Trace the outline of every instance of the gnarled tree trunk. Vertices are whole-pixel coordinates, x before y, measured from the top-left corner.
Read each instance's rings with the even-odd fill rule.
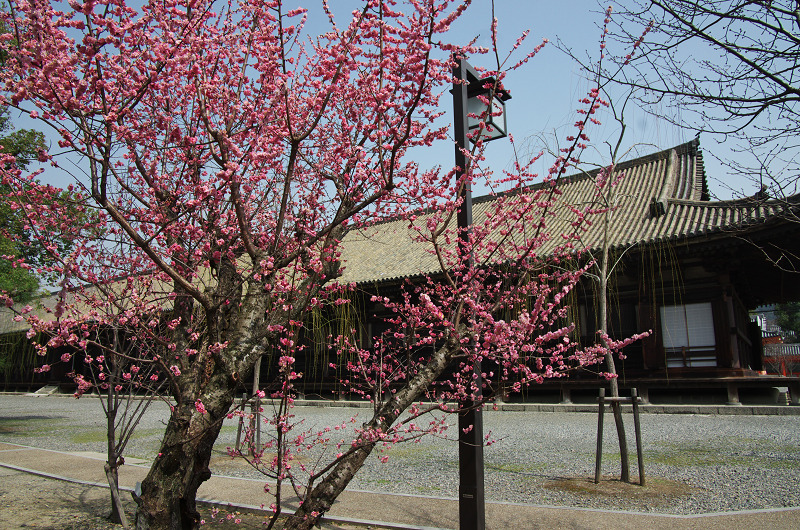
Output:
[[[200,519],[195,500],[198,488],[212,475],[209,467],[213,446],[234,399],[236,387],[225,382],[224,377],[216,377],[211,379],[199,398],[205,408],[205,412],[198,411],[194,401],[181,403],[174,407],[163,438],[160,451],[141,487],[141,494],[136,500],[138,505],[136,519],[136,529],[190,529],[199,527]]]

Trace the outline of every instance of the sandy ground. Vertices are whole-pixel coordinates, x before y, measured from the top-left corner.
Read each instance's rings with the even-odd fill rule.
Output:
[[[48,478],[0,467],[0,530],[27,528],[54,530],[121,530],[123,526],[109,522],[110,506],[110,495],[106,488],[84,485]],[[204,527],[226,529],[253,530],[266,528],[264,515],[245,511],[219,510],[207,505],[200,505],[199,510],[205,522]],[[366,527],[358,525],[328,523],[321,526],[327,530],[352,530],[370,528],[376,530],[385,530],[379,526]],[[123,496],[129,520],[132,524],[135,504],[128,493],[124,491]]]
[[[31,528],[61,530],[91,530],[121,528],[121,526],[111,524],[106,518],[110,512],[110,503],[108,489],[80,485],[42,477],[0,467],[0,529]]]

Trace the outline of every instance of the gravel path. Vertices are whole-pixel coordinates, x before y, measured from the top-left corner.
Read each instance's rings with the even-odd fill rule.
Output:
[[[598,488],[587,479],[593,475],[597,415],[586,413],[509,412],[487,411],[484,415],[485,429],[498,441],[485,449],[486,494],[489,501],[686,514],[800,506],[800,416],[645,415],[641,417],[648,487],[628,486],[608,479]],[[64,451],[104,451],[104,420],[97,399],[0,395],[0,441]],[[427,437],[416,443],[400,444],[386,451],[388,462],[380,463],[380,454],[373,454],[351,484],[350,489],[446,497],[454,497],[457,490],[457,444],[451,439]],[[169,409],[163,404],[157,403],[148,411],[128,449],[127,455],[150,460],[154,456]],[[357,414],[356,426],[367,420],[368,409],[298,407],[294,411],[308,429],[338,424]],[[225,424],[216,447],[218,454],[211,467],[218,474],[258,477],[250,467],[226,458],[224,449],[235,444],[237,425],[234,420]],[[619,451],[608,415],[604,437],[605,451],[603,473],[609,478],[619,473]],[[633,445],[632,417],[625,416],[631,449]],[[301,461],[309,466],[320,453],[313,452]],[[636,478],[635,453],[631,454],[632,478]],[[452,428],[449,437],[457,437],[457,429]]]

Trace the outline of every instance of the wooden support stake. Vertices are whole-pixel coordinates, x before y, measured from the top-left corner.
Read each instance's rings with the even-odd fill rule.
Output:
[[[243,426],[244,416],[243,414],[240,418],[237,433],[236,445],[235,446],[237,451],[241,450],[240,444],[241,442],[241,437]],[[247,401],[247,394],[243,393],[241,405],[242,412],[244,408]]]
[[[255,405],[255,427],[256,431],[255,436],[255,447],[254,452],[261,452],[260,432],[261,430],[261,405],[260,398],[257,394]]]
[[[597,433],[596,466],[595,469],[595,477],[594,481],[596,484],[600,482],[602,451],[603,427],[605,400],[605,389],[600,387],[599,392],[598,428]]]
[[[643,458],[643,454],[638,403],[639,405],[639,400],[638,393],[636,388],[632,388],[631,393],[634,421],[636,446],[637,454],[640,486],[645,487],[645,478]]]

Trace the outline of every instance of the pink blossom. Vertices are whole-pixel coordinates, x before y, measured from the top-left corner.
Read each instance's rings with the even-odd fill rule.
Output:
[[[87,349],[99,336],[119,330],[126,339],[104,341],[110,359],[133,363],[121,379],[141,381],[142,369],[154,383],[166,372],[172,396],[233,396],[265,352],[279,356],[270,406],[257,411],[271,435],[251,455],[253,465],[273,477],[296,484],[298,468],[307,479],[327,464],[297,453],[308,451],[342,458],[347,450],[368,447],[386,451],[389,445],[447,431],[447,417],[481,388],[473,365],[484,362],[485,375],[516,390],[597,362],[608,351],[619,353],[625,345],[603,337],[590,348],[572,342],[567,303],[585,268],[571,266],[583,234],[599,211],[563,203],[561,180],[590,145],[590,135],[606,105],[596,82],[580,101],[575,129],[544,176],[534,175],[538,156],[514,159],[513,169],[495,174],[486,168],[483,141],[462,149],[471,170],[459,178],[454,168],[422,168],[409,154],[452,138],[441,123],[442,94],[453,85],[450,53],[480,57],[498,83],[537,54],[547,41],[524,50],[526,33],[515,41],[509,62],[490,64],[500,50],[448,43],[444,32],[465,12],[468,2],[412,2],[409,9],[376,3],[320,36],[307,35],[305,9],[277,12],[273,2],[227,3],[221,10],[159,2],[149,2],[144,10],[120,4],[64,3],[57,14],[48,2],[16,2],[13,24],[25,30],[1,43],[9,59],[0,74],[12,101],[42,125],[57,125],[55,143],[91,175],[72,190],[74,201],[2,157],[4,177],[38,240],[50,255],[41,272],[62,279],[49,320],[24,310],[31,337],[43,333],[39,355],[66,345]],[[433,272],[362,302],[365,286],[340,277],[347,265],[342,241],[358,233],[368,242],[390,224],[427,250]],[[301,379],[297,359],[323,358],[340,389],[371,403],[376,416],[315,429],[294,417],[293,402]],[[479,184],[510,191],[493,198],[468,232],[455,227],[463,189]],[[406,419],[404,386],[421,373],[432,374],[428,387]],[[182,420],[183,397],[177,399],[170,424],[189,451],[195,423]],[[548,231],[554,209],[574,216],[565,235]],[[236,404],[234,410],[215,410],[214,416],[239,417],[245,426],[251,412]],[[359,324],[365,311],[385,320],[373,330]],[[338,318],[311,328],[318,311]],[[79,395],[92,387],[83,377],[74,375]],[[490,40],[496,48],[499,21],[490,21]],[[445,365],[456,373],[447,379],[434,372]],[[209,413],[199,397],[193,404],[199,416]],[[609,175],[601,175],[597,190],[615,182]],[[422,422],[430,403],[438,418]],[[52,244],[65,239],[75,243],[68,250]],[[599,49],[607,50],[605,27]],[[92,369],[105,365],[101,354]],[[255,447],[253,432],[243,435]]]

